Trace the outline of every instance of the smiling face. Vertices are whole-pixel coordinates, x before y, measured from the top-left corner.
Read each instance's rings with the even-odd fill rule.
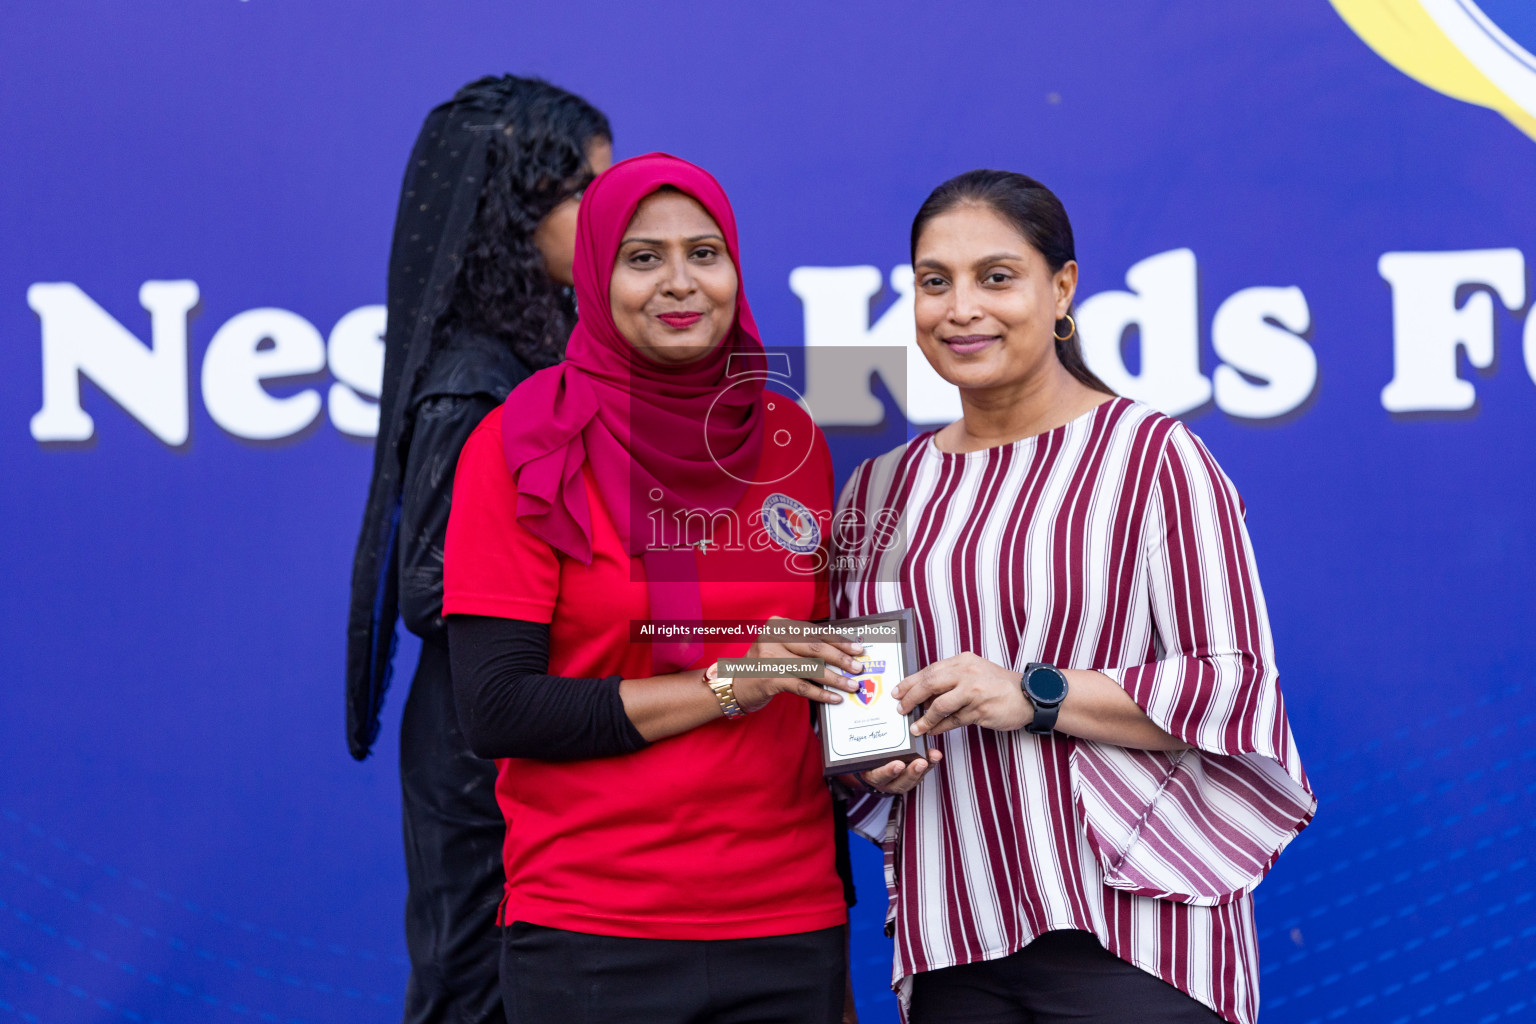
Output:
[[[734,323],[739,280],[719,225],[697,201],[679,191],[664,190],[642,199],[626,230],[617,255],[610,285],[610,309],[618,331],[646,357],[662,364],[686,363],[704,356],[723,340]]]
[[[984,204],[965,203],[935,217],[923,228],[915,249],[914,268],[917,286],[915,306],[918,345],[940,376],[964,390],[1015,387],[1035,379],[1046,380],[1064,372],[1054,350],[1055,323],[1068,312],[1077,283],[1077,264],[1070,261],[1054,273],[1042,255],[1009,221]]]

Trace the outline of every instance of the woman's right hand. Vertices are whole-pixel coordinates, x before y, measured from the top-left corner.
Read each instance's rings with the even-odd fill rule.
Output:
[[[822,658],[829,667],[818,677],[780,676],[756,677],[733,677],[732,685],[738,704],[747,712],[760,710],[779,692],[791,692],[818,703],[839,703],[843,698],[837,691],[855,692],[858,684],[831,669],[835,667],[856,676],[863,668],[857,657],[865,651],[858,641],[827,632],[819,632],[813,623],[774,617],[768,620],[763,632],[742,657],[749,660],[792,658]],[[802,640],[771,639],[767,634],[793,626]]]
[[[893,760],[884,765],[859,773],[858,780],[877,791],[887,795],[898,795],[914,789],[928,772],[942,760],[942,752],[936,748],[929,748],[926,757],[920,757],[908,762]]]

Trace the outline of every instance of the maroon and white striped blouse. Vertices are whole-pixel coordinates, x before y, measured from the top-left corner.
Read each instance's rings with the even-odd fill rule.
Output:
[[[922,665],[968,651],[1020,672],[1031,661],[1102,672],[1116,679],[1158,725],[1197,749],[1169,753],[1140,751],[1076,739],[964,727],[937,738],[945,759],[912,793],[900,798],[865,798],[852,809],[855,828],[884,845],[896,950],[893,981],[905,1007],[913,973],[1006,956],[1052,928],[1090,930],[1113,953],[1188,993],[1230,1021],[1252,1024],[1258,1010],[1258,963],[1251,891],[1313,814],[1316,802],[1294,746],[1278,684],[1268,620],[1238,494],[1199,440],[1181,423],[1127,399],[1113,399],[1060,428],[1001,447],[961,454],[939,452],[930,432],[858,468],[844,490],[835,527],[834,611],[841,617],[913,607]]]

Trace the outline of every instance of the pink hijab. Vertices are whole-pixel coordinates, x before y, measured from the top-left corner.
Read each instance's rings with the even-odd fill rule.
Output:
[[[641,200],[668,184],[697,200],[718,224],[740,280],[741,270],[734,213],[722,188],[710,174],[689,162],[654,152],[620,162],[596,178],[586,190],[579,209],[573,271],[579,319],[570,338],[565,362],[532,375],[507,398],[502,424],[506,462],[518,490],[517,522],[562,553],[590,565],[592,554],[591,512],[582,478],[582,465],[590,465],[599,493],[629,555],[643,559],[652,619],[697,619],[702,617],[694,550],[656,546],[651,517],[698,510],[709,515],[735,508],[756,468],[762,445],[762,385],[756,376],[727,387],[742,361],[761,362],[763,347],[742,287],[738,289],[734,326],[708,356],[688,364],[668,366],[648,360],[621,335],[610,313],[609,285],[621,241]],[[653,672],[673,672],[697,659],[703,646],[688,641],[653,645]]]

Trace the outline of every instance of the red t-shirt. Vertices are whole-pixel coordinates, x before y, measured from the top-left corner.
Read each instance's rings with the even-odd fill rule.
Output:
[[[511,759],[498,761],[497,797],[508,825],[504,851],[506,893],[500,918],[594,934],[673,939],[723,939],[787,934],[836,926],[847,921],[842,886],[836,871],[830,800],[806,699],[781,693],[765,708],[736,721],[721,719],[624,756],[569,762]],[[648,618],[647,591],[639,561],[627,556],[589,472],[585,473],[593,536],[591,565],[562,555],[516,523],[517,494],[503,455],[501,408],[487,416],[465,445],[458,465],[446,544],[444,611],[550,623],[550,673],[565,676],[643,678],[652,674],[649,644],[631,642],[631,621]],[[757,478],[735,509],[739,533],[719,519],[708,550],[696,554],[704,619],[820,618],[827,614],[826,572],[791,572],[791,548],[819,542],[824,554],[833,503],[831,462],[823,436],[796,403],[770,394],[765,402],[764,454]],[[705,644],[697,668],[744,654],[751,640]],[[779,518],[774,530],[758,525],[765,510]],[[804,510],[813,511],[817,525],[806,528]]]

